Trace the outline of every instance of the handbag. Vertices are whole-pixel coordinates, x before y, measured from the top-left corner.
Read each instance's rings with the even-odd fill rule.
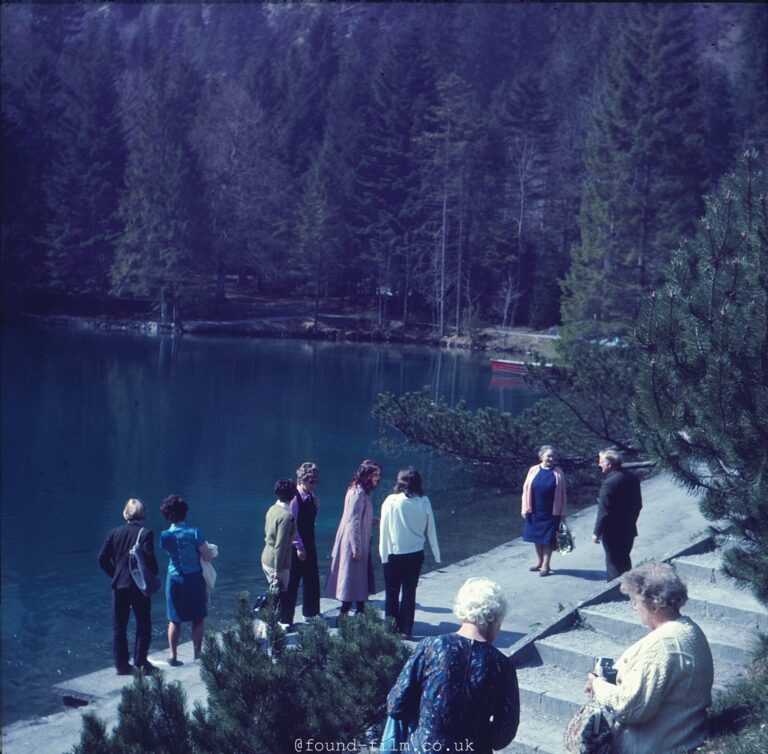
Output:
[[[557,547],[559,554],[564,555],[573,551],[575,547],[574,538],[570,530],[564,520],[561,520],[556,534]]]
[[[210,600],[211,594],[215,586],[217,577],[217,573],[212,563],[201,558],[200,562],[203,578],[205,582],[208,599]],[[209,548],[211,551],[214,558],[218,556],[218,545],[207,543]]]
[[[591,700],[584,705],[573,717],[568,724],[564,736],[565,750],[570,754],[612,754],[613,750],[611,732],[613,720],[609,713],[598,705],[595,701]]]
[[[128,564],[131,575],[137,587],[145,596],[149,597],[153,594],[160,588],[161,582],[159,578],[148,567],[144,559],[143,552],[140,545],[140,537],[144,530],[144,526],[140,530],[135,543],[130,549],[128,555]]]
[[[405,721],[395,719],[388,715],[386,721],[379,746],[379,752],[382,754],[395,754],[399,752],[409,752],[410,749],[408,741],[411,730],[411,726]]]

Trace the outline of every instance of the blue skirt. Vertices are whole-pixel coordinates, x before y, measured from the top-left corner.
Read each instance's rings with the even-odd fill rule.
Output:
[[[556,535],[560,518],[544,513],[535,513],[526,515],[523,537],[524,541],[538,544],[556,546]]]
[[[166,597],[168,618],[170,622],[179,623],[199,620],[207,617],[207,596],[205,583],[201,571],[181,576],[172,576],[168,574],[166,582]]]

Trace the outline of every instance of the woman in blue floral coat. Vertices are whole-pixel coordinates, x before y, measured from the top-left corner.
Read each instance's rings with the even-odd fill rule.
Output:
[[[421,641],[403,669],[388,697],[388,713],[392,718],[409,722],[412,726],[409,741],[411,751],[469,751],[484,754],[505,748],[515,736],[519,722],[519,693],[516,673],[512,661],[493,646],[509,604],[497,583],[485,578],[469,578],[458,592],[453,611],[463,624],[456,633],[427,638]]]

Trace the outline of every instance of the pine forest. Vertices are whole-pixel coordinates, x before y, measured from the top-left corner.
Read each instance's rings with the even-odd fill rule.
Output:
[[[2,5],[2,284],[6,311],[75,302],[80,311],[167,314],[171,302],[189,315],[217,317],[231,295],[308,300],[316,309],[343,306],[375,316],[378,325],[428,323],[438,336],[469,331],[478,324],[546,329],[555,325],[618,333],[636,321],[643,295],[660,284],[673,250],[695,227],[709,194],[747,148],[763,148],[768,140],[767,6],[763,4],[338,3],[218,4],[20,4]]]

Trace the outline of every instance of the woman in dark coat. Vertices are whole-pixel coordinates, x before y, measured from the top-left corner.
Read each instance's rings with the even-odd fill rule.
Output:
[[[143,594],[136,585],[130,573],[128,562],[129,551],[139,539],[145,563],[151,572],[157,575],[159,570],[154,550],[153,532],[143,525],[147,510],[141,500],[131,498],[127,502],[123,511],[125,524],[110,531],[98,556],[98,564],[112,580],[113,597],[112,602],[113,656],[118,676],[131,674],[134,666],[150,673],[156,669],[147,659],[152,630],[151,623],[151,598]],[[130,665],[127,635],[127,627],[132,608],[136,621],[136,632],[133,657],[134,665]]]
[[[409,743],[411,752],[442,751],[470,751],[482,754],[505,748],[516,735],[519,722],[519,693],[516,672],[512,661],[493,646],[508,608],[506,597],[496,583],[486,578],[472,577],[459,590],[453,611],[463,624],[456,633],[427,638],[421,641],[403,669],[388,697],[388,715],[411,725]]]

